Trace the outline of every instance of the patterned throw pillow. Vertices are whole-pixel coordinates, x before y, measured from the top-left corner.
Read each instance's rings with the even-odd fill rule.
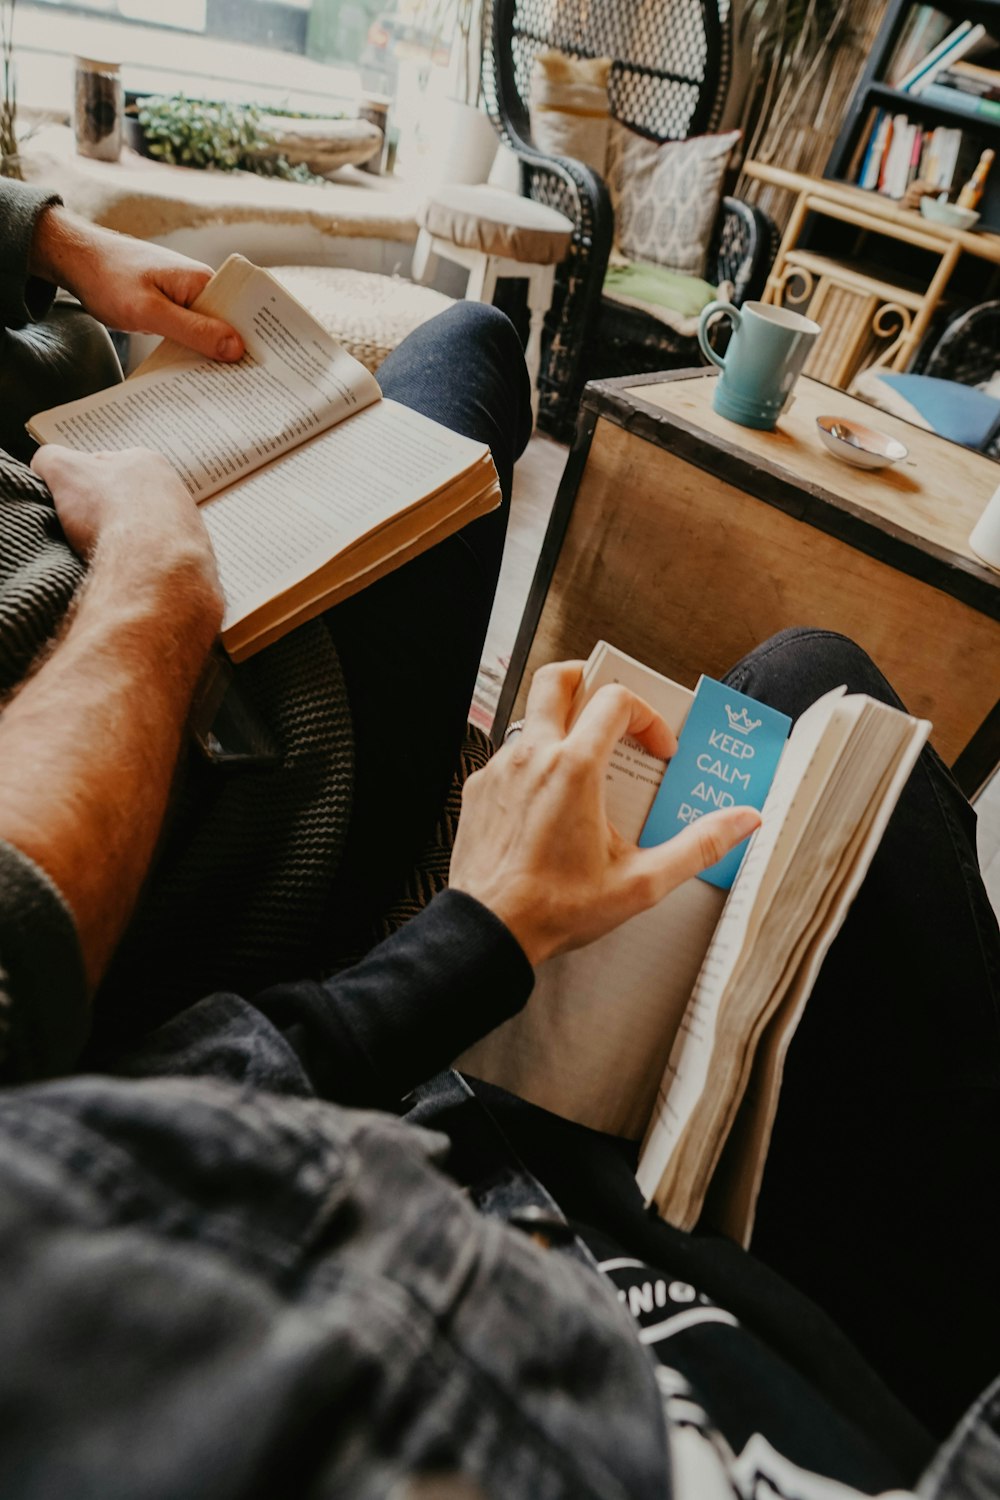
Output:
[[[582,162],[603,177],[606,170],[609,123],[608,82],[612,58],[575,59],[553,48],[538,53],[531,75],[529,105],[532,139],[537,148],[547,154],[566,157]]]
[[[614,211],[616,248],[629,260],[645,260],[700,277],[705,276],[708,247],[718,211],[725,174],[733,149],[741,137],[740,131],[694,137],[684,141],[660,143],[646,138],[613,120],[609,140],[607,180]]]

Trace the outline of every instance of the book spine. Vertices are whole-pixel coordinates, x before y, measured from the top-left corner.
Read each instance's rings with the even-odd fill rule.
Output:
[[[952,60],[951,53],[955,46],[960,43],[972,29],[970,22],[964,21],[950,33],[900,80],[896,86],[902,92],[910,91],[928,71],[938,65],[945,66]]]
[[[884,147],[887,124],[887,117],[881,112],[877,119],[867,151],[859,178],[859,184],[862,188],[870,190],[877,188],[879,170]]]
[[[935,84],[925,90],[921,96],[925,102],[945,107],[969,116],[993,121],[1000,120],[1000,101],[977,96]]]
[[[887,129],[882,151],[877,182],[877,190],[883,193],[887,192],[887,182],[894,159],[894,152],[896,145],[897,117],[890,117],[887,122]]]
[[[941,127],[937,127],[925,135],[918,174],[920,179],[930,187],[937,187],[940,167],[940,145]]]
[[[905,115],[897,115],[892,121],[892,139],[884,164],[878,189],[888,197],[899,198],[905,190],[906,175],[909,168],[912,126]]]
[[[978,84],[983,87],[995,89],[1000,92],[1000,70],[989,68],[960,60],[950,67],[949,74],[963,80],[968,84]]]
[[[882,111],[875,111],[870,118],[867,131],[859,146],[857,169],[853,174],[849,174],[847,179],[864,188],[868,176],[872,157],[882,118]]]
[[[945,132],[945,142],[941,158],[939,182],[937,186],[950,191],[963,141],[962,131],[957,128],[948,128]]]
[[[908,91],[922,96],[928,86],[932,85],[939,74],[952,64],[960,59],[985,36],[985,29],[981,24],[967,30],[953,42],[946,52],[929,65],[925,64],[923,69],[909,86]]]
[[[1000,96],[1000,75],[995,75],[992,79],[984,77],[969,75],[958,71],[960,64],[953,69],[949,69],[938,75],[933,86],[954,89],[966,94],[978,97],[994,98]]]
[[[911,146],[910,159],[904,191],[918,178],[924,135],[923,129],[918,126],[914,126]]]

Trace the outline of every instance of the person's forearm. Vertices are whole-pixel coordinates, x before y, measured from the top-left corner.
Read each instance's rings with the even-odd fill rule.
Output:
[[[75,916],[86,973],[92,987],[97,983],[132,910],[159,836],[191,697],[220,620],[221,602],[199,553],[179,543],[168,548],[168,558],[148,559],[141,527],[134,532],[116,531],[100,543],[68,632],[0,717],[0,837],[23,851],[45,871],[60,890]]]
[[[100,236],[111,237],[109,232],[100,230],[86,221],[78,218],[59,204],[46,208],[37,221],[29,255],[28,268],[30,274],[55,285],[72,290],[84,263],[92,263],[99,254],[98,247]]]
[[[523,950],[503,923],[471,896],[446,890],[390,937],[371,950],[359,963],[323,982],[304,980],[271,988],[253,1002],[283,1033],[297,1052],[319,1096],[355,1106],[393,1108],[405,1092],[452,1063],[461,1052],[524,1007],[535,978]]]

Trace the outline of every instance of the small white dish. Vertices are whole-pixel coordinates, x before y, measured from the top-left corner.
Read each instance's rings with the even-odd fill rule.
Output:
[[[930,222],[961,230],[971,230],[981,217],[978,211],[960,207],[956,204],[940,201],[931,196],[924,196],[920,201],[920,213]]]
[[[839,458],[858,467],[869,469],[878,469],[894,464],[907,456],[909,450],[895,438],[844,417],[821,416],[816,419],[819,436],[823,444]]]

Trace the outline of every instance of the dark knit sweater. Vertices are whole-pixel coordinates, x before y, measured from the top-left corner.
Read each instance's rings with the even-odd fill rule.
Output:
[[[309,623],[236,670],[242,693],[256,704],[282,750],[282,762],[274,768],[233,772],[199,766],[192,751],[185,761],[158,863],[109,987],[132,1014],[155,1014],[154,993],[184,1002],[216,986],[252,987],[270,975],[264,967],[309,957],[324,929],[331,887],[348,825],[353,775],[352,728],[339,660],[322,620]],[[49,879],[15,849],[0,843],[0,1082],[45,1076],[72,1066],[88,1030],[82,967],[72,916]],[[9,699],[40,652],[57,634],[69,602],[84,576],[84,567],[65,542],[47,489],[26,466],[0,450],[0,696]],[[37,215],[56,197],[28,186],[0,178],[0,314],[6,328],[21,327],[50,307],[54,289],[28,276],[28,256]]]
[[[86,989],[74,922],[57,889],[43,872],[14,847],[0,841],[0,1075],[21,1078],[43,1076],[70,1065],[86,1035]],[[0,454],[0,693],[7,698],[56,628],[83,574],[82,565],[64,542],[44,485],[22,466]],[[36,219],[57,196],[21,183],[5,180],[0,185],[0,322],[4,328],[20,328],[46,314],[56,289],[26,273]]]
[[[8,179],[0,179],[0,327],[17,329],[44,316],[53,301],[55,287],[27,274],[28,259],[36,222],[41,212],[50,205],[62,202],[56,194]]]

